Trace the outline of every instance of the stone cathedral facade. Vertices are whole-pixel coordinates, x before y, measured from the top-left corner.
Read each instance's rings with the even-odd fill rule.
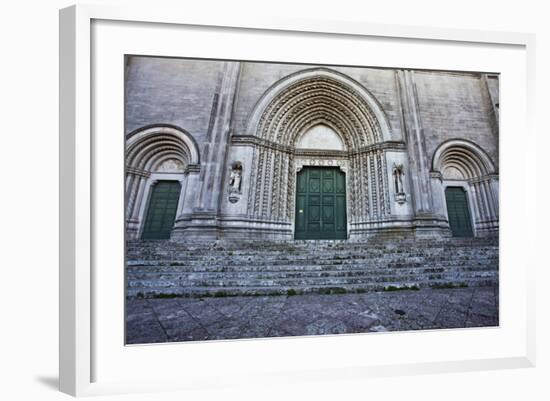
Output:
[[[182,241],[226,239],[297,240],[317,239],[366,240],[383,237],[431,238],[464,237],[497,237],[499,225],[498,154],[499,114],[499,77],[495,74],[394,69],[162,58],[131,56],[126,59],[126,227],[128,239],[168,239]]]

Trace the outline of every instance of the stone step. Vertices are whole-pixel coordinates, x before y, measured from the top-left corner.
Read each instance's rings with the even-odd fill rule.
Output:
[[[128,296],[161,296],[199,296],[214,295],[221,291],[223,295],[255,295],[275,293],[283,294],[290,290],[297,292],[325,292],[335,288],[339,291],[379,291],[388,286],[399,287],[407,286],[430,287],[441,285],[482,285],[495,284],[498,279],[499,253],[494,241],[464,240],[446,240],[432,242],[410,241],[367,243],[340,241],[311,241],[278,243],[249,242],[244,244],[221,242],[206,244],[183,244],[166,241],[128,242],[127,273]]]
[[[395,251],[396,252],[415,249],[420,252],[427,251],[456,251],[472,249],[497,249],[498,245],[461,245],[439,244],[427,244],[423,246],[419,244],[411,245],[390,245],[372,246],[367,244],[355,245],[345,245],[337,247],[317,247],[315,246],[301,247],[290,246],[278,248],[266,247],[261,246],[234,248],[224,248],[220,247],[206,248],[190,248],[178,246],[173,246],[169,245],[152,247],[144,246],[132,246],[126,248],[128,252],[176,252],[196,254],[201,254],[205,252],[211,253],[215,252],[222,253],[239,253],[243,254],[250,253],[255,253],[260,249],[266,253],[286,253],[310,251],[321,252],[335,252],[356,251],[379,252]]]
[[[175,276],[180,277],[190,275],[198,277],[202,275],[207,276],[234,277],[239,277],[243,278],[255,276],[270,277],[285,277],[291,275],[317,276],[324,275],[339,275],[344,276],[363,275],[367,276],[371,275],[392,274],[428,274],[454,271],[458,272],[481,271],[494,271],[498,270],[496,265],[481,266],[469,265],[450,265],[434,267],[412,267],[392,268],[384,267],[372,268],[368,267],[364,268],[356,268],[350,269],[344,266],[318,266],[312,265],[307,268],[300,266],[296,266],[292,269],[276,269],[272,268],[268,269],[242,270],[235,269],[231,270],[211,270],[205,268],[201,270],[175,270],[170,268],[148,267],[143,267],[128,269],[127,272],[128,277],[152,277]]]
[[[171,268],[175,270],[188,271],[192,271],[198,268],[204,267],[210,270],[230,270],[235,269],[244,270],[255,269],[265,267],[272,267],[283,268],[287,266],[307,268],[310,266],[345,266],[351,269],[353,266],[370,267],[393,267],[397,268],[409,266],[414,267],[426,267],[449,264],[449,258],[416,258],[412,259],[394,258],[360,259],[351,259],[347,260],[339,259],[316,260],[312,258],[308,259],[268,260],[261,258],[257,258],[252,260],[239,261],[235,260],[215,260],[211,261],[195,260],[184,261],[178,260],[138,260],[128,261],[128,267],[163,267],[167,269]],[[452,264],[463,265],[473,264],[478,265],[489,265],[498,264],[498,257],[484,257],[466,258],[452,258]]]
[[[384,249],[408,247],[426,247],[430,246],[443,248],[478,247],[489,247],[498,246],[497,242],[479,242],[475,241],[467,242],[442,241],[426,242],[419,241],[415,242],[404,242],[400,241],[379,243],[343,241],[339,243],[324,244],[313,241],[305,243],[294,242],[290,243],[264,243],[254,242],[239,244],[228,243],[196,244],[189,244],[174,242],[170,242],[150,243],[146,241],[138,242],[126,243],[127,249],[172,249],[181,250],[198,251],[206,249],[211,250],[251,250],[255,249],[278,250],[282,250],[295,249],[299,250],[308,249],[350,249],[354,248],[377,249]]]
[[[269,259],[308,259],[312,258],[319,259],[334,259],[367,258],[396,257],[408,258],[421,257],[466,257],[487,255],[488,256],[498,256],[497,250],[469,250],[467,251],[455,252],[451,253],[447,252],[395,252],[391,251],[383,252],[345,252],[340,253],[332,252],[320,253],[311,252],[293,253],[283,252],[274,254],[266,252],[262,253],[257,252],[244,254],[234,253],[213,253],[192,255],[175,252],[127,254],[129,260],[140,259],[175,259],[179,260],[228,259],[236,259],[243,260],[256,258],[260,255],[264,258]]]
[[[339,270],[346,271],[354,270],[377,271],[384,269],[431,269],[471,267],[479,267],[492,268],[498,265],[497,261],[490,261],[476,260],[464,262],[447,260],[436,263],[384,263],[380,264],[364,263],[328,263],[324,264],[320,263],[313,264],[309,263],[305,264],[268,264],[260,263],[247,265],[217,264],[178,265],[164,264],[141,264],[129,265],[127,269],[129,273],[136,271],[147,271],[153,273],[168,273],[172,272],[178,274],[186,273],[215,272],[263,272],[300,271],[298,272]]]
[[[237,287],[280,286],[295,286],[330,285],[338,286],[342,285],[384,282],[409,282],[442,280],[451,281],[460,280],[466,282],[478,278],[495,278],[496,271],[482,271],[480,272],[451,272],[420,275],[414,274],[386,275],[363,277],[365,276],[323,276],[313,277],[307,276],[276,278],[265,278],[249,277],[245,279],[239,278],[221,277],[217,278],[211,277],[189,277],[181,278],[175,277],[171,279],[165,278],[158,278],[153,281],[148,279],[142,280],[134,278],[128,281],[128,287],[146,287],[150,285],[157,287],[189,287],[204,286],[213,287],[217,286],[222,287]]]
[[[429,269],[405,268],[397,270],[393,269],[338,271],[288,271],[270,272],[260,271],[252,273],[248,272],[215,272],[183,273],[129,272],[128,277],[128,286],[137,286],[157,285],[168,286],[192,286],[201,285],[208,286],[223,285],[228,286],[247,285],[254,286],[277,285],[285,285],[292,281],[302,284],[312,284],[320,280],[327,283],[338,284],[386,281],[390,282],[401,281],[417,281],[441,279],[453,280],[458,279],[467,280],[473,277],[495,277],[498,272],[497,268],[450,267],[452,268]]]
[[[405,290],[425,288],[451,288],[465,286],[471,287],[482,286],[494,286],[496,283],[494,278],[473,278],[466,281],[460,281],[454,280],[450,282],[445,280],[416,281],[412,282],[384,282],[353,284],[335,286],[331,285],[279,286],[275,287],[271,286],[254,287],[250,286],[228,287],[157,287],[134,287],[128,288],[127,295],[133,297],[167,297],[174,296],[197,297],[212,296],[216,297],[231,296],[239,296],[282,295],[316,293],[350,293],[369,292],[400,289]]]
[[[198,253],[181,252],[175,251],[144,252],[128,253],[127,255],[129,259],[133,259],[145,256],[157,258],[162,257],[166,258],[179,259],[226,258],[252,258],[260,255],[267,258],[295,258],[299,257],[332,258],[363,257],[367,258],[372,257],[380,257],[390,255],[406,257],[421,257],[425,256],[438,257],[446,257],[458,255],[462,256],[484,254],[498,255],[498,249],[469,248],[465,248],[451,252],[434,249],[430,249],[420,250],[416,249],[408,250],[385,250],[381,251],[363,250],[331,251],[317,251],[313,250],[309,251],[293,252],[277,252],[261,251],[257,250],[253,252],[230,252],[214,251]]]
[[[333,250],[318,250],[314,249],[300,250],[284,250],[278,251],[262,250],[262,255],[269,257],[295,256],[306,255],[314,255],[320,257],[333,257],[336,255],[345,256],[349,255],[358,256],[379,256],[391,254],[394,255],[427,256],[444,255],[465,255],[475,253],[498,253],[498,248],[484,248],[464,247],[462,248],[448,249],[444,248],[414,249],[405,248],[393,249],[355,249]],[[126,255],[130,258],[136,258],[145,255],[153,257],[169,256],[175,258],[229,257],[254,257],[258,255],[259,250],[241,251],[210,250],[201,252],[164,249],[165,250],[137,250],[133,251],[129,250]]]
[[[394,240],[382,239],[378,240],[374,239],[356,240],[276,240],[272,241],[252,240],[237,241],[225,240],[194,241],[182,242],[167,240],[130,240],[126,242],[128,247],[136,246],[141,247],[175,247],[191,249],[222,248],[228,248],[243,249],[248,247],[253,248],[276,248],[293,247],[297,248],[302,247],[324,247],[328,248],[352,246],[387,247],[405,245],[414,246],[437,245],[457,246],[472,245],[476,246],[489,245],[498,245],[498,239],[494,238],[439,238],[437,239],[398,239]]]

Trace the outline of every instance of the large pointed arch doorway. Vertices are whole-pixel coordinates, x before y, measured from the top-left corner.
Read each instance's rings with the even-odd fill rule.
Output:
[[[385,142],[391,139],[389,122],[376,99],[359,83],[341,73],[322,68],[315,68],[297,72],[277,82],[258,103],[247,124],[247,136],[240,139],[248,141],[253,138],[254,153],[251,163],[252,174],[248,202],[248,217],[256,223],[273,230],[282,238],[309,239],[343,239],[360,237],[382,221],[389,219],[391,212]],[[316,194],[308,187],[304,194],[299,186],[316,186],[317,174],[322,185],[330,186],[329,182],[342,183],[342,194]],[[341,203],[341,207],[323,201]],[[321,210],[325,212],[326,220],[322,220]],[[338,224],[337,215],[343,219],[342,224]],[[327,177],[326,185],[322,178],[325,173]]]

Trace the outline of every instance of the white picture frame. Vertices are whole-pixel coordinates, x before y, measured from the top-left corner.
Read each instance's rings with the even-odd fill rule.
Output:
[[[260,383],[288,383],[298,380],[323,380],[350,377],[359,380],[366,377],[535,366],[534,252],[529,252],[534,243],[536,208],[527,206],[528,193],[514,195],[506,184],[507,174],[524,182],[526,188],[534,188],[536,165],[533,147],[518,150],[521,161],[517,171],[507,168],[512,161],[506,161],[507,147],[514,146],[507,133],[506,126],[522,129],[524,142],[534,143],[533,115],[534,109],[534,34],[477,31],[331,21],[264,18],[250,15],[237,19],[217,19],[203,15],[191,15],[182,10],[169,10],[152,7],[113,8],[108,6],[79,5],[60,10],[60,390],[74,396],[174,389],[205,389],[212,386],[245,384],[252,379]],[[250,35],[262,33],[267,41],[270,34],[300,35],[328,41],[337,36],[342,42],[376,38],[387,42],[414,41],[423,44],[434,43],[442,49],[446,46],[510,48],[510,56],[518,65],[518,71],[510,73],[521,94],[518,99],[511,99],[509,91],[502,90],[502,114],[515,116],[514,121],[505,119],[501,147],[503,151],[502,185],[503,213],[501,242],[507,245],[506,254],[501,253],[501,262],[513,261],[517,252],[526,254],[518,271],[510,272],[510,279],[517,287],[501,288],[503,314],[512,309],[518,321],[504,318],[499,329],[439,331],[399,334],[328,336],[322,339],[315,338],[226,341],[188,345],[176,344],[129,348],[119,341],[120,354],[129,366],[137,361],[167,361],[165,374],[173,370],[173,355],[187,355],[196,364],[181,378],[176,374],[166,374],[146,379],[131,376],[133,371],[128,368],[126,377],[103,374],[101,368],[108,362],[120,370],[119,360],[109,360],[105,338],[117,315],[123,327],[123,316],[115,313],[108,321],[101,312],[104,306],[96,305],[98,288],[111,297],[124,296],[123,287],[103,287],[103,274],[97,274],[98,244],[94,240],[103,226],[97,219],[103,213],[96,196],[109,188],[98,190],[103,185],[97,176],[98,152],[108,160],[123,159],[123,152],[104,152],[106,148],[94,139],[94,128],[99,126],[97,110],[92,98],[96,89],[91,80],[100,70],[100,62],[94,58],[100,50],[106,35],[130,29],[128,25],[115,27],[117,23],[130,23],[134,32],[156,26],[160,35],[167,35],[165,29],[192,27],[200,31],[223,30]],[[445,336],[447,342],[458,338],[467,345],[479,341],[496,342],[491,352],[473,351],[464,358],[419,359],[412,353],[401,358],[381,355],[371,362],[360,358],[338,359],[330,357],[338,347],[356,347],[368,342],[384,342],[390,335],[392,344],[406,348],[404,341],[426,343]],[[198,359],[217,356],[254,362],[254,354],[270,349],[274,355],[295,352],[297,347],[305,353],[326,350],[326,358],[310,364],[298,363],[290,369],[282,368],[284,361],[271,360],[269,365],[237,366],[233,375],[229,364],[213,370]],[[506,215],[504,210],[521,207],[522,220]],[[510,226],[523,223],[522,238],[515,238]],[[106,21],[105,32],[95,31],[94,24]],[[466,60],[455,69],[465,68],[475,60]],[[506,104],[520,105],[519,109],[507,108]],[[123,264],[117,277],[123,279]],[[93,42],[94,31],[100,39]],[[514,308],[506,297],[514,301]]]

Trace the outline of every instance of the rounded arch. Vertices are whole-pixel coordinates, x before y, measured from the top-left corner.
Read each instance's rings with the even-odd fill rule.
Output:
[[[347,149],[354,149],[391,139],[391,130],[389,121],[380,104],[370,92],[358,82],[343,74],[326,68],[313,68],[296,72],[278,81],[267,90],[257,103],[248,120],[246,134],[264,139],[279,144],[294,147],[299,134],[309,127],[319,124],[329,125],[342,135]]]
[[[186,189],[189,176],[187,167],[191,165],[200,165],[200,159],[197,144],[189,133],[178,127],[163,124],[144,126],[132,132],[126,136],[126,199],[127,233],[130,238],[140,238],[145,222],[146,211],[149,197],[158,181],[178,181],[180,193],[177,202],[176,211],[179,212],[182,208],[184,196],[181,195]]]
[[[432,170],[441,174],[443,178],[456,179],[471,179],[485,176],[489,174],[495,173],[495,167],[489,156],[477,145],[471,142],[464,140],[453,139],[443,143],[435,150],[432,162]]]
[[[193,137],[181,128],[167,125],[155,125],[144,127],[132,132],[127,136],[126,153],[126,163],[127,167],[135,168],[140,170],[153,171],[164,163],[169,160],[174,160],[180,163],[184,166],[191,164],[200,164],[200,158],[197,144]]]

